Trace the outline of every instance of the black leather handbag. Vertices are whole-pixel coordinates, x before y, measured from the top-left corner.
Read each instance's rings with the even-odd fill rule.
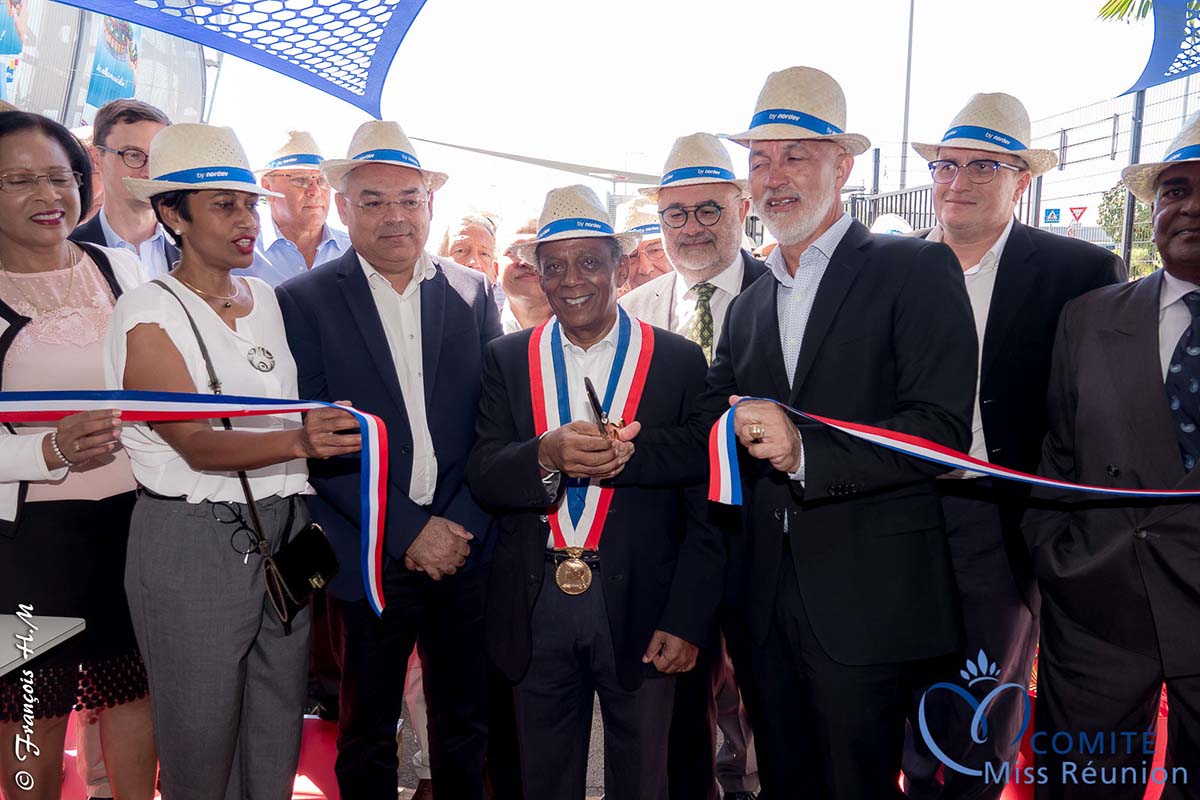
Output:
[[[272,608],[283,624],[285,635],[290,635],[292,622],[298,613],[307,606],[313,591],[323,587],[338,571],[337,558],[321,527],[312,521],[273,554],[258,512],[246,472],[239,470],[238,475],[243,489],[249,513],[251,531],[255,538],[258,552],[262,556],[267,598]],[[156,278],[153,282],[175,297],[182,307],[197,340],[209,377],[209,388],[215,394],[222,394],[221,383],[217,376],[206,346],[197,325],[183,302],[170,286]],[[221,418],[226,431],[232,429],[230,418]]]

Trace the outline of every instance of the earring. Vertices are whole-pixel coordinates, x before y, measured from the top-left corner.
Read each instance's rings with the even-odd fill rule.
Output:
[[[174,232],[177,238],[182,236],[182,230],[177,228]]]

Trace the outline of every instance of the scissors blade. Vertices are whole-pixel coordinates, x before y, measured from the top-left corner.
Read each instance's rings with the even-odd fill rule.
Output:
[[[601,405],[592,383],[589,378],[585,376],[584,380],[586,393],[596,421],[600,428],[601,434],[607,437],[609,435],[608,426],[608,418]]]

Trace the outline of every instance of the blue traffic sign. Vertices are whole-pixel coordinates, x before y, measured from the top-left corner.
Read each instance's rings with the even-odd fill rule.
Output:
[[[1061,208],[1047,208],[1043,210],[1043,224],[1059,224],[1061,217]]]

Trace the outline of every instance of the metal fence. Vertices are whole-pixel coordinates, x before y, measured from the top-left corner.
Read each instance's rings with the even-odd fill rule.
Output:
[[[1130,95],[1084,105],[1033,121],[1032,147],[1056,150],[1060,165],[1032,184],[1017,211],[1021,221],[1061,234],[1076,236],[1120,252],[1124,243],[1122,226],[1125,192],[1118,187],[1121,168],[1129,164],[1135,125],[1135,95]],[[869,225],[885,212],[903,216],[916,230],[933,225],[931,185],[899,189],[900,142],[881,142],[879,149],[879,192],[851,195],[844,203],[851,215]],[[1190,76],[1147,90],[1141,128],[1140,161],[1157,160],[1163,156],[1167,143],[1175,137],[1187,116],[1200,110],[1200,80]],[[1151,236],[1148,207],[1139,203],[1130,239],[1130,270],[1133,277],[1148,274],[1160,264]],[[910,154],[909,175],[916,173]],[[1080,221],[1075,220],[1071,209],[1079,213]]]

